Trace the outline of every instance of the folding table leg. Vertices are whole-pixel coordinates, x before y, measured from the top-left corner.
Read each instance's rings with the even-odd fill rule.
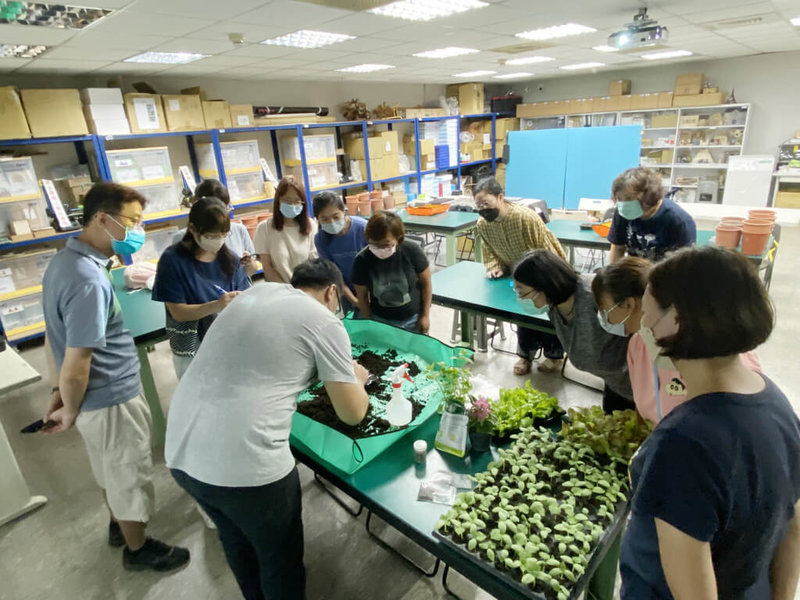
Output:
[[[366,531],[378,544],[392,552],[403,559],[425,576],[431,578],[437,575],[441,561],[437,557],[430,571],[427,571],[410,558],[393,547],[380,538],[370,530],[370,523],[373,512],[368,510],[366,521]]]
[[[452,591],[448,586],[447,581],[448,575],[450,571],[450,566],[446,563],[443,571],[442,578],[442,584],[445,591],[448,595],[453,597],[459,600],[463,600],[461,596]]]
[[[360,504],[357,511],[348,506],[343,499],[340,498],[315,471],[314,474],[314,478],[327,494],[349,514],[354,517],[358,517],[363,511],[364,506]]]

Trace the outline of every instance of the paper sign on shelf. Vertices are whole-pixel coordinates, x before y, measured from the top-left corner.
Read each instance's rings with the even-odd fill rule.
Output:
[[[250,119],[248,116],[244,115],[238,115],[237,118],[237,124],[241,127],[249,126],[250,124]]]
[[[75,228],[66,213],[64,207],[52,180],[46,179],[42,179],[41,184],[47,200],[59,227],[62,231],[67,230]]]
[[[180,106],[180,101],[176,99],[170,99],[168,103],[169,106],[169,110],[174,112],[179,111],[180,111],[181,107]]]
[[[271,182],[276,185],[279,183],[277,179],[272,172],[265,158],[261,158],[259,162],[265,179]]]
[[[155,100],[151,98],[134,98],[133,103],[139,129],[146,130],[160,129],[160,125],[157,112]]]
[[[16,290],[16,288],[12,276],[12,270],[9,268],[5,269],[0,269],[0,295],[12,292]]]
[[[183,165],[179,167],[179,171],[182,177],[184,185],[193,195],[197,184],[191,171],[187,166]]]

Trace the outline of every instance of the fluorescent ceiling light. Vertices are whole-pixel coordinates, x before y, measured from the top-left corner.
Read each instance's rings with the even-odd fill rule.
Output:
[[[598,46],[594,46],[592,49],[596,51],[608,53],[613,52],[618,52],[619,48],[607,45],[600,45]]]
[[[487,70],[475,70],[477,71],[463,72],[465,73],[454,74],[453,77],[465,78],[486,76],[495,74],[497,71]]]
[[[651,52],[639,55],[642,58],[648,60],[654,60],[674,58],[687,56],[691,56],[693,54],[691,51],[681,50],[676,50],[674,51],[667,51]]]
[[[64,29],[82,29],[98,21],[114,11],[108,10],[70,5],[50,4],[37,3],[25,1],[1,1],[0,6],[0,23],[10,23],[43,27],[50,27]]]
[[[576,70],[596,68],[605,66],[605,63],[597,62],[586,62],[584,63],[579,63],[568,65],[561,66],[560,69],[567,70]]]
[[[414,54],[412,55],[416,57],[437,59],[444,58],[448,58],[463,55],[476,53],[480,50],[475,49],[456,47],[447,47]]]
[[[538,63],[549,62],[556,60],[552,57],[542,56],[528,56],[530,57],[525,57],[506,60],[505,64],[510,65],[521,65]]]
[[[174,65],[189,63],[209,56],[211,55],[183,52],[147,52],[125,59],[124,62],[135,63],[172,64]]]
[[[598,31],[594,28],[573,23],[567,23],[567,24],[532,30],[515,34],[518,37],[531,40],[540,41],[594,32]]]
[[[340,69],[336,69],[336,71],[341,72],[360,73],[364,73],[383,70],[387,69],[396,68],[392,65],[378,64],[370,64],[362,64]]]
[[[515,73],[509,73],[498,75],[496,75],[492,78],[499,79],[511,79],[528,77],[533,76],[533,73],[523,72],[517,72]]]
[[[262,41],[262,44],[294,47],[301,48],[317,48],[353,39],[355,39],[355,36],[310,30],[300,30],[295,32],[274,38]]]
[[[789,19],[791,23],[794,26],[800,27],[800,16]]]
[[[35,58],[49,49],[47,46],[41,45],[0,44],[0,58]]]
[[[488,6],[488,3],[480,0],[399,0],[367,11],[374,14],[414,21],[426,21],[436,18],[450,15]]]

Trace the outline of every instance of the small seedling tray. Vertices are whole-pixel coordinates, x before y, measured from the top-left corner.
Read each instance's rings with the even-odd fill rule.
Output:
[[[629,510],[629,500],[618,504],[613,520],[591,552],[591,556],[585,571],[577,580],[570,590],[569,600],[577,600],[586,590],[595,572],[606,556],[611,546],[624,527],[625,520]],[[506,585],[518,593],[517,598],[523,598],[533,600],[547,600],[546,596],[533,591],[529,586],[523,584],[508,572],[499,569],[481,558],[475,553],[468,550],[464,544],[459,544],[438,531],[434,531],[433,536],[465,559],[475,568],[490,577],[501,580]]]

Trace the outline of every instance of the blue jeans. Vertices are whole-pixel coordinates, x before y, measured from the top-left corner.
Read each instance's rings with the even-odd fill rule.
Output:
[[[404,329],[412,332],[419,333],[419,328],[418,323],[419,315],[415,314],[411,317],[405,320],[400,320],[386,319],[378,316],[373,313],[371,317],[372,320]]]

